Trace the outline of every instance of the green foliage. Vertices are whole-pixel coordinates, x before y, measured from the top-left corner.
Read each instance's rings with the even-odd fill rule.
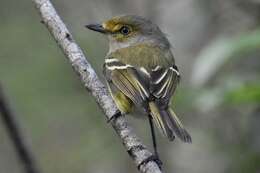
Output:
[[[251,151],[253,152],[249,152],[245,154],[243,158],[239,159],[239,162],[234,166],[236,167],[234,171],[234,172],[243,173],[252,172],[250,173],[255,173],[259,171],[260,167],[259,162],[260,164],[260,154],[255,152],[256,151]]]
[[[226,103],[237,104],[249,104],[260,103],[260,83],[256,83],[252,84],[249,84],[241,86],[242,87],[235,88],[231,91],[227,92],[225,95],[225,99]]]

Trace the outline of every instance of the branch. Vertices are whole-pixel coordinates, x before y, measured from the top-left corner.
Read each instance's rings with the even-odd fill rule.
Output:
[[[72,36],[67,28],[58,15],[56,11],[53,6],[49,0],[33,0],[42,18],[42,23],[44,23],[62,50],[66,57],[70,62],[75,72],[79,75],[81,80],[85,87],[93,96],[100,107],[103,111],[107,119],[112,119],[111,124],[114,129],[121,139],[122,142],[131,158],[132,158],[140,171],[144,173],[162,173],[157,163],[153,160],[145,162],[148,158],[151,158],[152,154],[134,133],[133,133],[124,116],[113,116],[115,115],[119,115],[120,113],[106,89],[106,88],[99,79],[97,75],[83,54],[82,50],[79,47],[75,42]]]
[[[2,88],[0,84],[0,112],[3,123],[6,127],[8,133],[12,141],[15,148],[16,152],[20,159],[23,165],[26,172],[27,173],[40,173],[39,169],[37,168],[31,152],[25,140],[19,129],[19,126],[16,120],[16,117],[14,113],[11,109],[4,94],[3,88]]]

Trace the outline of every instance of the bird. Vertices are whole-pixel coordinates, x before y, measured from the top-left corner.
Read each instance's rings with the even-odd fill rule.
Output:
[[[158,154],[154,128],[152,123],[155,123],[161,133],[171,141],[177,136],[183,142],[188,143],[192,142],[191,136],[185,128],[170,106],[171,102],[180,79],[180,73],[175,63],[174,57],[171,49],[171,45],[166,36],[156,24],[149,20],[143,17],[135,15],[120,15],[111,18],[101,23],[98,23],[85,25],[86,28],[103,34],[108,37],[109,46],[109,50],[106,56],[103,67],[103,71],[109,91],[115,103],[122,114],[129,114],[136,111],[140,112],[140,116],[147,116],[150,124],[154,150],[155,155],[159,158]]]

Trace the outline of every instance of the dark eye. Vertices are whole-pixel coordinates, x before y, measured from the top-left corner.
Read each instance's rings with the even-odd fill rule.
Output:
[[[124,35],[128,35],[130,32],[130,28],[126,26],[124,26],[120,29],[120,33]]]

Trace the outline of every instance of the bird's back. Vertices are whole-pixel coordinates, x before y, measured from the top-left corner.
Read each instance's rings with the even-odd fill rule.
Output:
[[[113,58],[117,59],[122,62],[122,63],[131,65],[137,68],[141,68],[142,67],[146,69],[149,72],[153,69],[160,64],[160,66],[165,67],[165,68],[170,67],[174,65],[174,59],[170,49],[164,49],[149,43],[141,43],[134,45],[124,48],[118,49],[115,51],[107,55],[107,58]]]

